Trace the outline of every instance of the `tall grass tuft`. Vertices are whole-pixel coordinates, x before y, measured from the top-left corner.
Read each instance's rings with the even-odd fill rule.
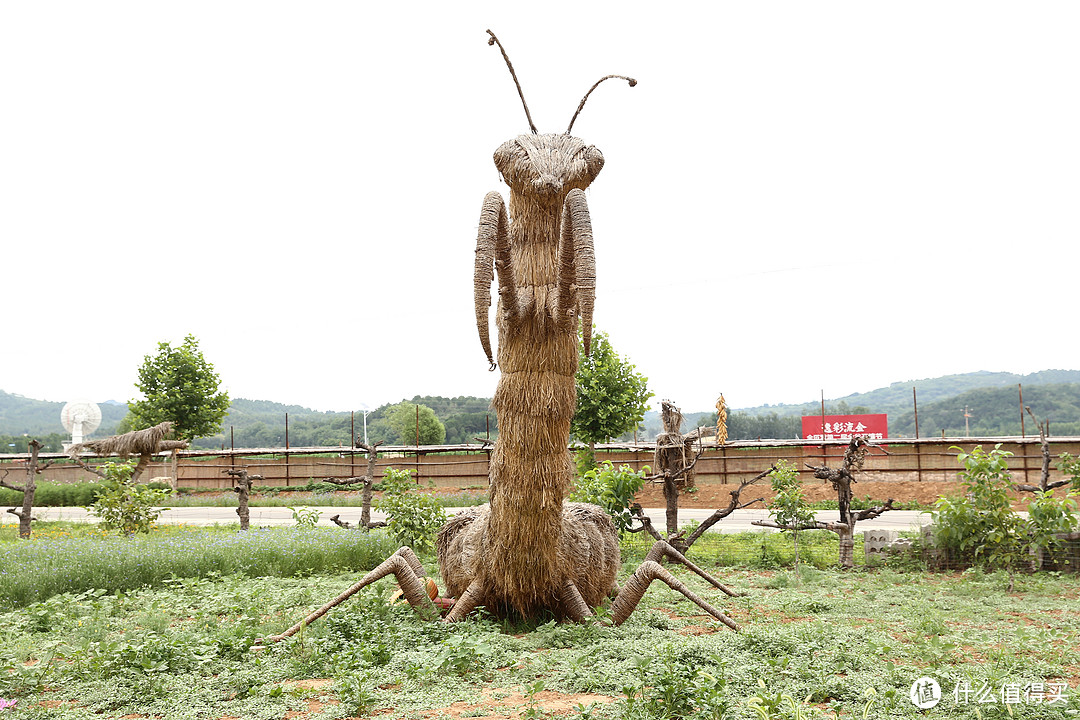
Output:
[[[320,573],[370,570],[396,550],[398,545],[382,531],[362,532],[331,528],[276,527],[230,533],[214,530],[156,533],[146,536],[119,537],[82,534],[73,536],[43,537],[20,542],[0,543],[0,610],[24,606],[58,594],[99,588],[111,592],[130,590],[145,586],[158,586],[173,577],[203,577],[213,574],[240,574],[250,576],[303,576]]]

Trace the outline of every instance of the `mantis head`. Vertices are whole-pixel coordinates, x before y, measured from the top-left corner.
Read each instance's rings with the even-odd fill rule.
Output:
[[[578,138],[563,134],[536,134],[519,136],[502,144],[494,153],[495,165],[513,192],[528,196],[563,196],[572,189],[586,189],[600,172],[604,163],[603,155],[595,146],[587,145]]]
[[[492,31],[488,30],[488,45],[498,45],[516,86],[524,108],[532,134],[519,136],[501,145],[493,155],[496,167],[514,192],[533,197],[562,196],[574,188],[585,190],[603,168],[604,158],[598,149],[570,135],[573,125],[591,93],[605,80],[615,78],[626,80],[632,88],[638,81],[622,75],[607,75],[595,83],[581,100],[564,134],[539,134],[534,124],[514,69],[504,48]]]

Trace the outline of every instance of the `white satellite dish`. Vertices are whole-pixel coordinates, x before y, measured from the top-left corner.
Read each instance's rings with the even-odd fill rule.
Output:
[[[61,421],[65,430],[72,435],[71,444],[83,443],[84,438],[100,426],[102,418],[101,411],[97,404],[81,400],[66,403],[61,412]]]

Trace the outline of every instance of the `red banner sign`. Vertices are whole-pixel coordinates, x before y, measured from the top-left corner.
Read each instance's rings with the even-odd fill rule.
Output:
[[[850,415],[802,416],[802,438],[809,440],[848,440],[856,436],[864,436],[871,440],[879,440],[888,438],[887,421],[887,414],[865,414],[863,415]]]

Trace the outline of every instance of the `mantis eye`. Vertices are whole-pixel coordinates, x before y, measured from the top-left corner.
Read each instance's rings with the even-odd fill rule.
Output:
[[[494,152],[493,158],[495,166],[504,177],[509,174],[509,169],[517,153],[520,149],[516,141],[506,141]]]
[[[589,145],[585,150],[585,161],[592,179],[598,175],[604,164],[604,159],[602,153],[594,146]]]

